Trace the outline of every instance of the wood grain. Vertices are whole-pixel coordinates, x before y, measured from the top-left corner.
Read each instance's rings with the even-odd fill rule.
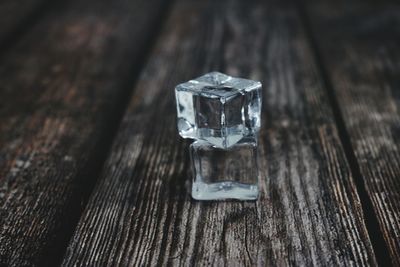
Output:
[[[126,104],[125,100],[130,91],[134,72],[140,65],[163,8],[161,1],[97,1],[73,1],[52,12],[50,16],[44,18],[7,53],[0,66],[0,265],[12,266],[53,265],[60,261],[75,225],[102,163]]]
[[[339,2],[334,5],[324,1],[310,4],[308,9],[316,40],[320,43],[322,59],[326,64],[327,74],[338,103],[339,109],[344,122],[346,134],[350,139],[355,158],[354,166],[360,174],[360,178],[371,201],[374,215],[377,216],[380,231],[383,235],[394,266],[400,266],[400,109],[400,7],[399,3],[387,1],[377,2],[365,1]]]
[[[294,5],[281,1],[233,1],[178,1],[148,62],[142,73],[104,168],[65,255],[63,266],[108,266],[113,265],[130,266],[169,265],[173,266],[202,265],[230,266],[271,265],[329,266],[334,265],[376,265],[374,253],[368,236],[358,194],[339,139],[332,112],[299,17]],[[191,175],[187,143],[177,136],[173,87],[178,83],[212,70],[220,70],[229,74],[261,80],[264,86],[263,126],[260,139],[261,197],[257,202],[195,202],[188,196],[187,185]]]

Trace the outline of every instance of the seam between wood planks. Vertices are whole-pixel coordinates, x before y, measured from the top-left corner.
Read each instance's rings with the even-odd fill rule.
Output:
[[[296,4],[299,15],[304,26],[305,32],[309,41],[315,60],[317,66],[332,109],[334,118],[338,131],[339,137],[343,147],[355,184],[365,219],[365,223],[371,243],[373,247],[377,261],[380,266],[392,266],[390,259],[389,250],[379,226],[378,219],[373,207],[372,202],[366,190],[362,174],[351,144],[350,137],[346,128],[343,117],[336,95],[335,95],[333,83],[325,66],[323,57],[320,51],[320,48],[314,36],[315,34],[312,29],[310,19],[305,7],[305,2],[303,0]]]
[[[135,87],[133,86],[137,81],[143,67],[153,48],[156,43],[162,29],[162,23],[166,18],[169,13],[172,1],[165,1],[158,12],[157,11],[158,18],[150,28],[151,31],[141,50],[142,52],[137,60],[131,62],[130,71],[132,74],[129,79],[124,82],[121,98],[117,101],[113,116],[109,116],[107,120],[109,122],[110,126],[99,142],[99,148],[93,153],[93,157],[91,159],[93,165],[89,164],[89,166],[95,166],[88,174],[84,173],[80,176],[87,175],[92,178],[86,180],[88,181],[82,191],[83,202],[82,202],[79,210],[72,210],[73,218],[70,219],[74,222],[64,231],[64,237],[58,238],[62,241],[58,255],[54,257],[57,261],[53,263],[59,266],[62,262],[68,246],[79,221],[102,170],[104,164],[109,155],[113,141],[118,131],[119,127],[129,103],[130,99]],[[76,205],[71,205],[71,208],[76,207]],[[43,263],[48,264],[48,262]]]
[[[70,224],[65,229],[62,236],[57,236],[54,243],[58,244],[54,255],[43,255],[38,266],[60,266],[66,252],[71,239],[89,199],[107,158],[108,158],[112,143],[117,133],[122,120],[133,92],[134,86],[141,72],[142,68],[150,54],[162,28],[160,26],[169,12],[171,4],[170,1],[165,1],[160,7],[159,11],[155,14],[159,16],[150,28],[151,30],[140,51],[142,51],[136,60],[130,59],[125,60],[131,60],[130,72],[132,75],[122,84],[123,92],[120,97],[116,102],[113,112],[105,119],[108,123],[107,131],[101,136],[98,147],[90,158],[90,162],[86,165],[91,166],[90,170],[85,170],[77,176],[84,177],[89,177],[83,185],[83,188],[75,192],[76,197],[76,201],[69,204],[66,210],[68,211]],[[53,243],[47,246],[55,246]],[[50,248],[45,251],[53,250]],[[77,203],[79,201],[82,203]]]
[[[17,42],[20,38],[22,36],[27,32],[44,16],[55,6],[55,2],[48,0],[40,0],[36,7],[28,13],[25,18],[21,19],[14,27],[8,30],[4,35],[0,37],[0,59],[5,52]]]

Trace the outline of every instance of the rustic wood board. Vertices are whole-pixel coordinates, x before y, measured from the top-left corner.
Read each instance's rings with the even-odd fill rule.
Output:
[[[393,265],[400,266],[400,56],[399,52],[400,44],[400,4],[388,1],[377,2],[365,1],[339,2],[334,4],[327,1],[320,1],[308,4],[308,11],[315,38],[320,47],[321,58],[326,67],[327,76],[337,99],[338,105],[345,128],[344,137],[350,139],[354,161],[353,166],[371,202],[371,212],[377,217],[380,230],[375,231],[377,235],[383,234],[385,241],[381,247],[383,254],[388,247]]]
[[[13,266],[35,265],[40,266],[59,263],[79,217],[80,213],[99,171],[121,117],[132,87],[135,69],[139,68],[160,18],[164,4],[158,0],[116,1],[96,1],[70,1],[67,6],[62,6],[40,21],[2,58],[0,69],[0,195],[0,265]]]
[[[307,266],[356,265],[376,265],[376,261],[366,228],[356,188],[339,139],[332,112],[297,11],[292,4],[278,1],[233,1],[178,1],[139,80],[107,161],[65,255],[63,266],[123,265],[146,266],[157,264],[184,265],[300,265]],[[187,184],[191,176],[187,142],[177,137],[173,88],[176,84],[212,70],[219,70],[232,75],[260,79],[264,85],[263,126],[260,139],[261,169],[261,198],[256,202],[195,202],[188,195]]]

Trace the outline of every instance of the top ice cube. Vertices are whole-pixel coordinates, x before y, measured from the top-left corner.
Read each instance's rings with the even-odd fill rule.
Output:
[[[261,99],[261,83],[257,81],[233,77],[217,72],[211,72],[193,80],[178,85],[175,89],[178,120],[178,126],[179,134],[184,138],[189,138],[206,141],[216,147],[227,148],[235,144],[246,137],[253,136],[257,133],[260,127]]]

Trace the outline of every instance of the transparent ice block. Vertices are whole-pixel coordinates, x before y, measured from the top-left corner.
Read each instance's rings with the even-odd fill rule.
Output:
[[[179,134],[184,138],[200,139],[208,142],[216,147],[223,148],[227,148],[234,145],[244,138],[248,137],[255,136],[260,127],[261,97],[261,83],[257,81],[233,77],[217,72],[212,72],[196,79],[180,84],[175,88],[178,120],[178,126]]]
[[[258,187],[258,172],[257,145],[254,138],[250,140],[246,139],[227,149],[217,148],[203,141],[197,141],[191,144],[190,151],[193,173],[192,195],[193,199],[202,200],[233,199],[248,200],[253,200],[257,199],[259,190]]]

